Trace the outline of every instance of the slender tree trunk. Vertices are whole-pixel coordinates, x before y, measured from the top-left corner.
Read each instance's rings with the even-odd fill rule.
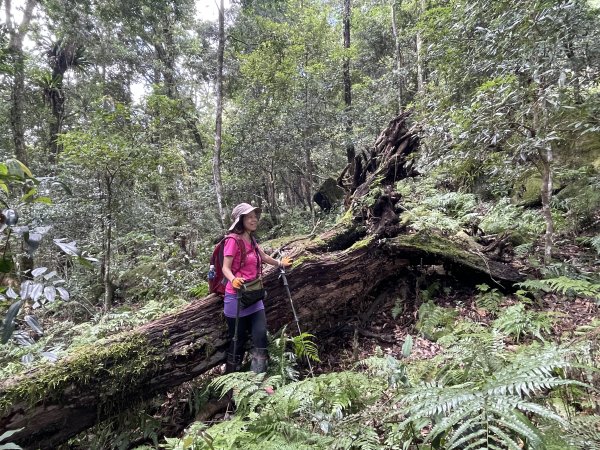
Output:
[[[13,49],[14,53],[14,68],[11,95],[11,100],[10,119],[12,132],[15,157],[22,162],[27,165],[28,161],[27,153],[25,145],[23,117],[24,111],[24,105],[23,101],[24,95],[24,56],[21,48],[17,49]]]
[[[418,31],[416,37],[416,43],[417,65],[417,92],[421,94],[424,90],[424,85],[425,81],[424,78],[423,55],[423,40],[422,36],[421,31]],[[423,14],[425,10],[425,0],[420,0],[419,5],[419,15]]]
[[[355,149],[353,139],[352,103],[352,92],[350,68],[350,58],[346,56],[343,62],[344,102],[345,100],[345,110],[346,154],[348,163],[352,164],[355,157]],[[343,9],[343,27],[344,49],[349,50],[351,43],[350,39],[351,21],[351,0],[344,0]],[[310,203],[312,204],[312,199],[309,199]]]
[[[397,16],[396,12],[395,1],[392,0],[391,6],[392,20],[392,28],[395,44],[395,71],[397,87],[397,99],[398,101],[397,114],[403,113],[403,93],[404,85],[402,73],[402,56],[399,36],[397,26]],[[402,0],[398,0],[398,7],[400,8],[402,4]]]
[[[537,153],[539,164],[538,168],[542,177],[541,195],[542,203],[542,213],[546,227],[544,243],[544,264],[546,265],[551,262],[553,247],[553,242],[554,226],[551,209],[551,205],[553,185],[552,167],[553,159],[552,142],[547,142],[544,148],[538,148]],[[533,112],[532,123],[535,133],[532,137],[543,135],[546,131],[548,127],[548,113],[544,94],[543,83],[540,83],[534,101],[532,110]]]
[[[58,141],[58,137],[62,130],[65,107],[64,109],[65,100],[63,88],[63,81],[67,66],[63,67],[55,67],[53,70],[52,79],[54,86],[48,87],[48,91],[47,95],[52,109],[52,118],[50,124],[50,140],[49,144],[50,152],[49,159],[51,164],[55,164],[57,160],[58,156],[62,149]]]
[[[112,242],[112,229],[113,223],[112,210],[112,202],[113,198],[112,187],[113,179],[109,174],[105,178],[107,193],[107,197],[106,201],[107,207],[106,223],[104,243],[104,272],[103,276],[104,292],[104,307],[105,311],[108,311],[112,303],[114,290],[114,286],[112,282],[111,264]]]
[[[223,203],[223,191],[221,173],[221,157],[222,135],[223,92],[223,66],[225,41],[224,24],[224,0],[220,0],[219,15],[219,31],[217,55],[216,103],[215,143],[213,159],[213,176],[219,215],[222,227],[225,229],[225,217]]]
[[[304,95],[304,123],[302,126],[304,154],[304,161],[306,173],[306,200],[308,204],[311,215],[311,220],[314,227],[316,219],[313,199],[313,182],[314,172],[311,157],[311,148],[309,140],[311,133],[311,125],[309,97],[309,82],[308,78],[305,78]],[[305,50],[305,67],[308,66],[308,50]]]
[[[13,140],[15,157],[26,165],[28,162],[27,152],[25,144],[23,119],[24,115],[25,77],[25,57],[23,51],[23,41],[28,31],[34,8],[37,2],[34,0],[27,0],[23,14],[23,18],[21,24],[17,26],[13,23],[12,16],[12,10],[11,0],[5,0],[6,24],[10,38],[9,46],[9,50],[13,57],[13,71],[11,95],[10,121]]]
[[[553,242],[554,226],[551,209],[551,205],[553,185],[552,169],[553,153],[551,144],[549,143],[544,154],[540,150],[540,159],[542,162],[542,187],[541,191],[542,205],[542,212],[546,225],[544,255],[544,262],[546,266],[551,262],[553,247]]]
[[[61,80],[53,101],[52,108],[52,120],[50,124],[50,162],[55,163],[59,154],[62,150],[60,145],[58,142],[58,137],[61,132],[64,118],[64,106],[65,100],[62,88],[62,75]]]

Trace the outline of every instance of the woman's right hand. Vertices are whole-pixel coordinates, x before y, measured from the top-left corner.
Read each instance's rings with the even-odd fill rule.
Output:
[[[231,283],[234,289],[240,289],[245,282],[245,279],[244,279],[240,277],[237,277],[233,279]]]

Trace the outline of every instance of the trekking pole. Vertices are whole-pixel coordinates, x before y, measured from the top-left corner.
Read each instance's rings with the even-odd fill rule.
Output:
[[[301,337],[302,333],[300,326],[299,321],[290,291],[289,286],[286,275],[285,269],[282,267],[280,267],[280,278],[281,278],[289,299],[294,318],[296,323],[299,334],[301,338],[301,342],[306,358],[311,376],[314,378],[314,374],[310,359],[306,351],[303,338]]]
[[[233,356],[234,368],[237,368],[237,352],[238,332],[239,316],[240,312],[241,294],[241,288],[237,293],[237,300],[236,313],[234,330],[233,345]]]

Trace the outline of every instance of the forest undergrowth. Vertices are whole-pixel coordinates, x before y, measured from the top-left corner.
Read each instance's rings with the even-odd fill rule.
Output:
[[[290,328],[272,337],[270,370],[266,377],[247,372],[220,376],[220,368],[154,401],[143,410],[100,425],[72,445],[85,447],[93,442],[110,443],[113,448],[222,449],[228,448],[295,449],[394,449],[510,448],[577,449],[600,448],[598,388],[600,381],[597,371],[600,356],[598,284],[553,273],[549,279],[524,282],[509,293],[484,283],[470,287],[455,281],[440,267],[417,267],[397,285],[386,286],[381,293],[365,302],[363,311],[348,311],[344,327],[314,336],[304,335],[305,343],[313,342],[319,353],[311,352],[316,377],[310,376],[298,338],[294,339]],[[225,418],[222,410],[207,418],[201,412],[232,388],[237,411]],[[565,254],[571,259],[595,261],[588,248],[572,245]],[[263,387],[274,386],[276,394],[268,396]],[[369,306],[377,302],[377,314],[369,313]],[[594,269],[580,266],[580,272]]]
[[[600,447],[597,387],[600,283],[597,271],[599,247],[595,233],[599,216],[594,208],[582,218],[587,231],[581,234],[567,221],[561,222],[552,264],[543,264],[542,222],[536,209],[521,207],[507,199],[496,202],[481,202],[475,195],[440,187],[432,177],[397,182],[395,189],[402,195],[403,221],[409,233],[431,228],[455,241],[506,242],[493,257],[510,260],[531,278],[506,289],[490,279],[488,284],[464,279],[455,267],[440,265],[413,266],[387,280],[356,308],[337,312],[339,327],[320,334],[295,337],[290,328],[272,336],[271,369],[265,378],[247,372],[221,376],[221,367],[96,426],[69,442],[68,448],[145,448],[188,449],[263,448],[384,449],[520,448],[571,449]],[[202,252],[192,263],[177,245],[164,244],[144,252],[135,247],[137,261],[123,270],[121,299],[108,313],[99,308],[84,309],[73,303],[51,303],[42,310],[43,335],[16,333],[16,339],[2,347],[2,378],[51,362],[84,345],[101,345],[105,339],[174,311],[207,293],[201,266]],[[292,233],[306,236],[319,230],[298,227],[298,216],[291,216],[290,225],[264,234],[274,240],[263,242],[264,248],[275,248]],[[206,417],[211,405],[232,388],[237,411],[226,420],[222,411]],[[323,230],[340,219],[335,214],[323,215]],[[312,357],[316,377],[310,377],[304,359]],[[276,394],[268,396],[263,387],[274,386]],[[557,207],[556,218],[569,216]]]

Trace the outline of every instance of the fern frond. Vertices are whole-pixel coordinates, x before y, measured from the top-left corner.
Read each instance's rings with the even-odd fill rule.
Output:
[[[506,448],[510,450],[522,450],[522,449],[518,442],[515,441],[514,438],[507,433],[497,425],[490,424],[489,426],[490,434],[492,435],[492,439],[498,441],[498,445],[502,445],[502,447],[496,447],[499,448]],[[492,448],[492,446],[489,447]]]
[[[210,383],[210,387],[221,393],[221,398],[226,395],[229,391],[233,391],[233,397],[236,404],[237,411],[241,413],[250,413],[266,403],[271,398],[264,389],[268,386],[278,385],[281,379],[277,376],[270,377],[267,382],[264,373],[260,374],[256,374],[252,372],[236,372],[218,377]]]
[[[389,355],[384,356],[386,357],[377,356],[373,356],[360,361],[356,363],[355,367],[362,367],[366,368],[367,372],[375,377],[375,380],[386,378],[390,387],[395,389],[398,384],[408,387],[409,383],[406,366],[396,359]]]
[[[379,450],[383,447],[380,445],[379,438],[377,431],[370,427],[364,427],[357,433],[357,437],[353,444],[352,448],[363,450]]]
[[[530,311],[526,310],[524,304],[519,303],[509,307],[500,314],[493,324],[494,329],[511,336],[515,336],[517,343],[522,335],[532,335],[543,341],[542,333],[547,333],[551,332],[553,320],[550,313]]]
[[[496,409],[494,412],[499,416],[495,420],[496,423],[506,429],[512,431],[529,443],[532,448],[540,448],[542,444],[542,439],[538,430],[523,414],[513,410],[505,409]]]
[[[552,292],[572,295],[600,300],[600,284],[593,283],[585,280],[569,278],[565,276],[560,276],[560,277],[538,280],[530,280],[515,284],[520,287],[532,291],[537,291]]]
[[[567,439],[579,448],[589,450],[600,450],[600,416],[596,415],[592,415],[588,416],[579,416],[572,419],[570,427],[567,431]]]
[[[314,335],[305,332],[301,334],[292,338],[293,343],[296,355],[301,358],[302,357],[307,357],[313,361],[320,362],[318,354],[318,348],[314,341],[313,342]]]

